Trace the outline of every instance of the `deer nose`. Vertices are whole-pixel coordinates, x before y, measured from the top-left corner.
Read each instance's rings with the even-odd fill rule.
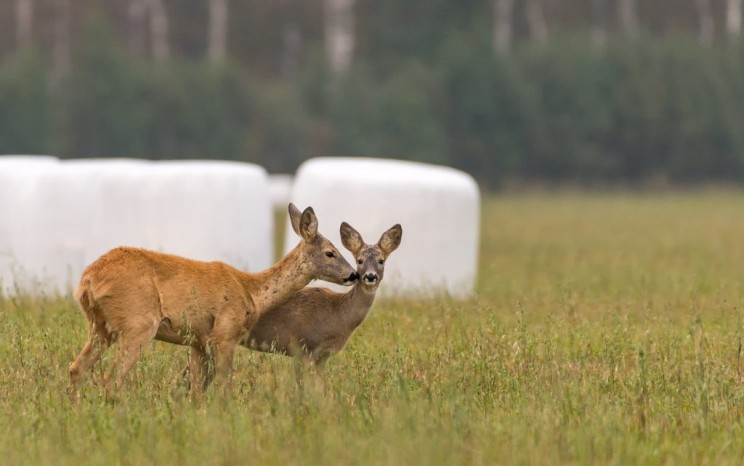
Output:
[[[363,276],[363,278],[364,282],[370,284],[376,283],[378,280],[378,275],[374,273],[368,273]]]
[[[352,273],[349,277],[344,280],[346,282],[354,282],[358,280],[359,278],[359,274],[355,271],[356,272],[352,272]]]

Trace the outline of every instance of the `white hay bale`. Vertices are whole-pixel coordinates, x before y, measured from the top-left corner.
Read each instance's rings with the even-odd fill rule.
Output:
[[[9,167],[12,165],[19,165],[31,163],[55,163],[59,161],[57,157],[45,155],[9,155],[0,155],[0,170],[2,166]]]
[[[112,160],[77,160],[60,163],[53,169],[39,170],[31,176],[18,172],[30,218],[29,234],[15,233],[15,261],[23,268],[21,288],[34,292],[63,293],[72,289],[86,266],[108,250],[121,245],[143,247],[201,260],[220,260],[249,271],[262,270],[271,264],[273,245],[273,221],[266,173],[261,167],[234,162],[150,162],[137,160],[116,159]]]
[[[37,191],[40,182],[39,175],[44,171],[55,168],[59,162],[56,157],[28,155],[2,155],[0,159],[0,291],[8,295],[18,288],[29,288],[29,284],[33,282],[32,275],[28,273],[29,267],[25,264],[35,258],[37,247],[27,239],[35,234],[35,220],[38,210],[33,200],[33,193]]]
[[[166,238],[173,238],[167,245],[173,253],[200,260],[220,260],[246,271],[254,272],[263,270],[273,265],[274,223],[267,173],[261,166],[246,163],[219,161],[160,162],[157,182],[172,185],[169,196],[163,196],[163,203],[158,206],[150,203],[151,235],[153,247],[164,249]],[[164,210],[180,213],[172,218],[164,218],[161,214]],[[164,191],[158,188],[153,195]]]
[[[443,292],[456,297],[466,297],[472,294],[476,277],[479,239],[480,197],[477,185],[471,176],[452,168],[404,161],[362,158],[317,158],[305,162],[297,172],[291,199],[300,207],[313,206],[320,220],[320,229],[349,259],[354,260],[341,244],[339,230],[340,222],[346,221],[359,231],[367,243],[375,243],[383,232],[397,222],[403,226],[403,240],[398,250],[394,252],[386,266],[381,292],[402,295],[420,295]],[[286,251],[297,244],[296,238],[288,224],[285,245]]]

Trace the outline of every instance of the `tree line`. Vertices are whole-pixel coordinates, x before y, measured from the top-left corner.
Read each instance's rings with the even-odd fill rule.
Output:
[[[508,54],[521,39],[542,43],[565,34],[585,34],[595,47],[604,47],[611,37],[629,38],[644,33],[657,37],[682,33],[696,35],[703,46],[713,46],[718,39],[736,43],[741,37],[744,0],[656,0],[652,3],[633,0],[423,0],[400,2],[392,0],[15,0],[0,4],[0,52],[5,56],[33,45],[48,49],[56,58],[56,65],[64,70],[70,60],[70,50],[78,45],[81,20],[93,9],[101,10],[132,53],[160,62],[170,59],[172,55],[198,57],[217,63],[233,58],[244,64],[254,65],[268,73],[292,72],[296,64],[321,49],[333,70],[340,73],[347,70],[355,57],[365,59],[372,47],[398,45],[415,53],[426,53],[426,47],[435,47],[454,29],[469,28],[478,23],[490,29],[494,50]]]
[[[0,69],[0,152],[49,152],[65,156],[144,156],[154,158],[216,157],[259,162],[276,172],[291,171],[305,158],[321,155],[386,156],[450,164],[472,172],[484,185],[495,186],[514,180],[635,183],[661,179],[680,183],[744,178],[744,51],[740,44],[741,0],[524,0],[410,0],[271,0],[230,1],[226,0],[17,0],[0,4]]]

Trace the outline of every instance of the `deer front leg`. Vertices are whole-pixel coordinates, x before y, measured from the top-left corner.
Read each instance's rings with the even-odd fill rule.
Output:
[[[328,360],[333,353],[329,351],[324,351],[322,352],[314,353],[312,356],[312,361],[315,369],[317,373],[321,374],[323,371]]]
[[[305,379],[307,376],[308,370],[314,365],[314,360],[311,354],[309,354],[303,350],[294,353],[294,362],[295,380],[298,387],[302,389],[304,387]]]
[[[252,318],[241,309],[233,309],[225,311],[215,324],[211,334],[211,346],[213,351],[216,383],[226,392],[229,389],[231,382],[233,359],[235,348],[246,334],[246,330],[255,324],[256,318]]]
[[[190,372],[190,389],[195,396],[199,397],[210,384],[214,378],[215,373],[213,360],[208,353],[205,347],[195,345],[190,348],[189,364],[184,371],[184,379],[188,380],[185,373]]]
[[[231,341],[220,341],[215,344],[215,348],[214,361],[216,380],[217,383],[223,391],[229,391],[231,380],[233,359],[235,346],[237,342]],[[207,384],[205,381],[205,389]]]
[[[333,353],[329,351],[322,351],[322,352],[311,355],[311,362],[313,370],[313,375],[316,380],[319,381],[324,391],[327,391],[328,387],[326,382],[325,371],[325,366],[328,360]]]

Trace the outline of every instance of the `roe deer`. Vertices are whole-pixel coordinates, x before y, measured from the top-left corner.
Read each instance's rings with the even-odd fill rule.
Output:
[[[320,368],[329,357],[342,349],[355,329],[362,323],[373,303],[377,289],[383,277],[385,260],[400,244],[402,237],[402,228],[398,223],[386,231],[375,245],[366,244],[359,233],[344,221],[340,228],[342,243],[355,256],[359,280],[348,293],[337,293],[324,288],[306,288],[294,293],[285,301],[262,315],[246,337],[241,340],[241,345],[258,351],[294,355],[302,362],[311,363]]]
[[[264,313],[316,278],[340,284],[350,284],[357,279],[356,273],[331,242],[318,233],[317,217],[310,206],[301,213],[293,204],[289,204],[289,213],[293,229],[301,238],[300,244],[268,270],[253,274],[242,272],[222,262],[202,262],[141,249],[121,247],[104,254],[85,270],[75,295],[89,323],[88,339],[81,353],[70,366],[70,390],[74,389],[83,377],[100,358],[101,352],[117,340],[120,346],[116,358],[104,378],[104,386],[109,397],[116,391],[137,360],[143,348],[153,339],[190,346],[190,371],[205,382],[197,389],[204,390],[212,379],[210,364],[214,352],[214,369],[219,382],[228,383],[230,379],[234,348]]]

